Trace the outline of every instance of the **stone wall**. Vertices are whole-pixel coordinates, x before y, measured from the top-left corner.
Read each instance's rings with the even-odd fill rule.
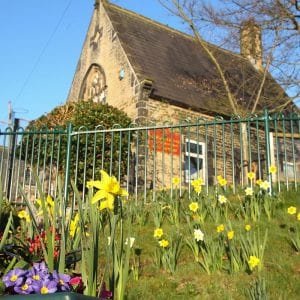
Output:
[[[133,70],[127,57],[124,52],[117,35],[114,31],[111,23],[101,3],[95,9],[82,50],[67,101],[77,101],[83,98],[82,88],[85,83],[89,71],[94,65],[103,71],[105,78],[105,102],[124,111],[134,120],[137,118],[136,103],[139,96],[140,84]],[[104,86],[100,87],[104,90]]]
[[[238,122],[224,125],[221,117],[214,118],[205,114],[171,105],[167,103],[151,99],[146,102],[146,112],[148,124],[166,125],[167,124],[180,124],[182,126],[174,127],[171,131],[180,135],[180,153],[173,153],[157,147],[156,151],[152,148],[148,147],[147,158],[147,184],[156,187],[170,187],[172,182],[172,177],[179,176],[183,184],[188,182],[184,172],[185,161],[188,156],[185,157],[186,152],[190,150],[186,148],[186,139],[205,144],[205,153],[202,172],[199,177],[203,177],[208,184],[212,184],[216,183],[216,176],[220,175],[225,176],[230,183],[242,183],[247,184],[248,180],[245,176],[248,171],[255,171],[258,178],[262,178],[265,171],[265,141],[264,132],[249,123],[242,126]],[[139,160],[141,164],[140,170],[144,165],[144,149],[139,151],[140,155]],[[247,136],[248,142],[243,142],[246,146],[245,151],[241,148],[242,140],[242,135]],[[164,137],[158,136],[157,139],[168,139],[167,129],[164,129]],[[242,130],[247,130],[245,135]],[[141,177],[145,178],[144,172]]]

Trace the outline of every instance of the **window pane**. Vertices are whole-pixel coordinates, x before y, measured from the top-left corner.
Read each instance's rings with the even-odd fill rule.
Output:
[[[203,155],[202,154],[202,145],[200,144],[190,142],[186,142],[186,152],[194,153],[199,154]]]

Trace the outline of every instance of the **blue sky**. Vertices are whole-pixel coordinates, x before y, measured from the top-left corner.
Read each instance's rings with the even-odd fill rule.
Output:
[[[34,119],[45,113],[50,111],[56,106],[64,103],[69,90],[85,36],[93,10],[94,0],[21,0],[17,1],[7,0],[0,0],[0,35],[1,39],[0,56],[0,121],[8,121],[8,101],[11,101],[16,117],[29,120]],[[165,9],[161,7],[157,0],[116,0],[111,2],[149,17],[175,28],[183,30],[184,26],[181,21],[170,15]],[[0,129],[7,127],[0,122]]]

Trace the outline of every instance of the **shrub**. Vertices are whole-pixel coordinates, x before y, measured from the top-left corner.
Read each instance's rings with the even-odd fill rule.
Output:
[[[67,137],[66,130],[70,122],[72,125],[72,132],[80,132],[83,134],[76,134],[72,135],[70,157],[70,174],[75,180],[79,187],[85,184],[85,178],[92,178],[102,169],[111,170],[113,174],[125,175],[128,151],[128,139],[124,138],[120,133],[82,133],[86,130],[103,129],[110,129],[116,124],[121,127],[128,127],[131,122],[130,118],[123,112],[118,109],[106,104],[98,104],[91,101],[79,101],[70,103],[57,107],[49,113],[31,122],[26,129],[21,145],[22,158],[39,172],[48,168],[52,168],[52,174],[56,167],[56,172],[64,174],[66,164],[67,150]],[[35,134],[28,134],[34,130]],[[121,147],[122,151],[115,150]],[[54,134],[55,131],[60,134]],[[114,151],[110,151],[113,147]]]

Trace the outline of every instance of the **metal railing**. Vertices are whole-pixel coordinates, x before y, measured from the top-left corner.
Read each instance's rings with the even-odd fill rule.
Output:
[[[273,189],[298,189],[300,177],[300,116],[293,114],[286,116],[282,114],[269,115],[266,111],[263,116],[250,116],[246,118],[233,117],[228,120],[219,117],[209,120],[199,119],[194,122],[182,122],[176,125],[166,125],[139,127],[134,123],[128,128],[121,128],[117,125],[110,129],[98,127],[90,131],[84,127],[74,128],[70,125],[65,129],[58,128],[29,131],[19,128],[16,132],[9,128],[0,133],[0,177],[3,190],[10,201],[23,203],[23,192],[31,199],[39,197],[36,182],[38,177],[44,192],[55,196],[57,192],[59,177],[64,188],[65,197],[72,198],[71,181],[75,182],[84,197],[87,180],[101,179],[99,171],[103,169],[118,179],[124,188],[129,191],[129,195],[137,200],[150,201],[155,200],[158,190],[165,189],[172,195],[175,189],[181,193],[185,191],[191,192],[191,180],[201,177],[204,182],[203,192],[207,192],[210,187],[216,185],[216,178],[220,175],[227,179],[229,188],[235,192],[238,187],[248,186],[247,172],[255,172],[255,178],[271,181]],[[278,168],[276,174],[271,175],[268,171],[270,165],[274,165]],[[179,184],[172,181],[176,177]]]

